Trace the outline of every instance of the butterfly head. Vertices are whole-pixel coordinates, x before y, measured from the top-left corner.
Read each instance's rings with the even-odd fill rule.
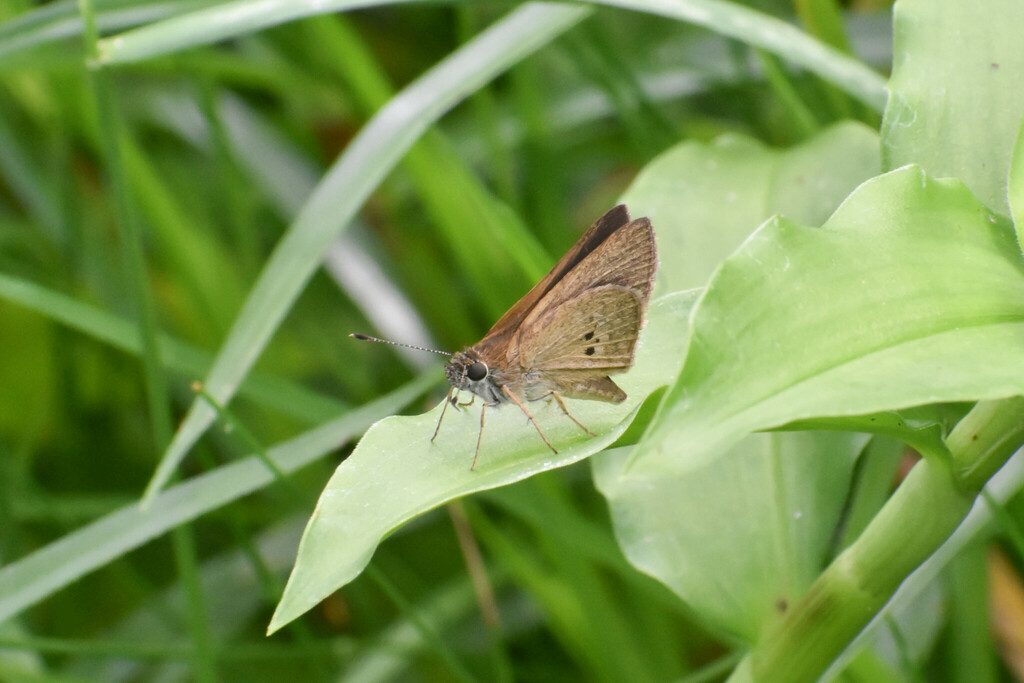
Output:
[[[494,368],[490,368],[472,348],[467,350],[453,354],[445,368],[446,376],[450,384],[458,390],[467,390],[483,398],[489,402],[502,402],[504,398]]]

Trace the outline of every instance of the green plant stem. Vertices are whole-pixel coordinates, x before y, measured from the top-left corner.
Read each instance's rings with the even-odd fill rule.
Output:
[[[967,514],[984,484],[1024,442],[1024,398],[1012,398],[980,402],[963,418],[945,441],[952,456],[951,465],[938,459],[922,460],[911,472],[861,536],[824,571],[807,592],[768,632],[734,674],[733,680],[747,678],[776,682],[816,680],[859,632],[887,602],[903,580],[951,535]]]
[[[973,494],[977,494],[988,480],[1002,467],[1005,462],[1024,442],[1024,398],[1015,397],[1008,399],[980,402],[968,413],[947,438],[947,445],[953,458],[954,472],[962,487]]]

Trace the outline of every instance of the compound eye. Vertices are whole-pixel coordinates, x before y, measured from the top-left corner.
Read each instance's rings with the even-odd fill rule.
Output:
[[[485,363],[477,361],[470,365],[467,369],[467,377],[473,381],[481,381],[488,375],[488,369]]]

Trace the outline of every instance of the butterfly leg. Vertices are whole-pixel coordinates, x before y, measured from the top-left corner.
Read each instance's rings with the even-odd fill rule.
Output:
[[[555,400],[565,415],[584,431],[591,436],[598,436],[591,431],[569,413],[561,397],[557,392],[553,391],[549,393]]]
[[[486,403],[486,402],[482,404],[481,413],[480,428],[473,461],[471,467],[471,471],[475,469],[479,453],[483,433],[485,413],[487,407],[493,407],[499,405],[497,402]]]
[[[447,398],[446,398],[444,407],[436,425],[434,433],[430,440],[432,442],[434,441],[439,431],[440,426],[449,403],[456,405],[457,399],[455,395],[455,389],[453,385],[449,390]]]
[[[473,405],[475,401],[475,394],[473,394],[470,401],[468,402],[463,402],[458,404],[459,407],[467,407]]]
[[[553,453],[557,454],[559,452],[555,448],[544,435],[540,428],[537,424],[533,417],[520,400],[510,391],[506,385],[502,385],[501,388],[504,393],[522,410],[534,427],[546,445],[550,448]]]

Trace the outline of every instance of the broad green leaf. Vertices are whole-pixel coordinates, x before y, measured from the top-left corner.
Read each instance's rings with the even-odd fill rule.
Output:
[[[657,229],[661,263],[656,291],[670,292],[704,285],[718,264],[739,246],[762,223],[777,212],[794,221],[807,224],[821,224],[857,185],[880,172],[879,140],[875,132],[858,123],[842,123],[791,149],[773,149],[758,141],[738,135],[725,135],[708,144],[687,141],[665,152],[645,167],[622,198],[633,214],[649,216]]]
[[[684,368],[666,400],[666,405],[625,471],[629,477],[663,476],[666,472],[693,469],[713,460],[750,432],[814,417],[863,415],[930,403],[1007,397],[1024,392],[1024,266],[1010,225],[984,208],[957,180],[929,180],[919,168],[909,167],[870,180],[859,188],[821,229],[803,227],[778,218],[761,227],[717,272],[694,312],[692,336]]]
[[[435,507],[466,494],[515,482],[545,470],[570,464],[608,447],[624,432],[648,395],[672,380],[679,367],[689,311],[695,295],[685,291],[660,298],[651,305],[633,369],[614,380],[629,395],[626,401],[618,405],[589,401],[568,401],[571,414],[599,436],[588,437],[553,405],[542,402],[530,404],[530,411],[559,454],[552,453],[516,406],[488,410],[477,470],[470,470],[480,423],[480,401],[462,413],[449,410],[434,443],[430,442],[444,402],[428,413],[412,417],[392,417],[375,424],[330,479],[305,531],[291,577],[268,630],[272,632],[296,618],[356,576],[365,567],[378,543],[399,525]]]
[[[817,576],[828,551],[846,495],[852,466],[867,437],[833,432],[757,434],[741,442],[709,467],[664,478],[655,483],[628,475],[629,449],[619,449],[601,454],[593,460],[596,484],[612,506],[616,533],[631,562],[672,589],[710,625],[754,643],[766,620],[796,600]]]
[[[749,432],[816,418],[837,429],[872,429],[862,415],[875,414],[889,434],[920,428],[922,442],[934,443],[934,425],[942,411],[906,411],[912,417],[902,429],[899,416],[884,413],[930,403],[1024,394],[1024,268],[1010,226],[983,208],[960,182],[929,180],[918,168],[910,167],[870,180],[858,189],[819,230],[773,219],[721,266],[692,313],[690,345],[682,372],[645,439],[629,455],[609,454],[595,459],[597,479],[612,508],[618,536],[631,562],[665,582],[715,625],[754,640],[773,615],[773,605],[799,594],[823,556],[822,535],[798,552],[780,536],[781,521],[806,507],[799,501],[814,490],[830,491],[831,498],[819,500],[812,530],[820,534],[833,523],[846,481],[853,442],[798,446],[800,439],[768,442],[781,452],[758,455]],[[761,523],[731,525],[731,520],[757,518],[748,508],[763,505],[764,496],[772,500],[760,510]],[[695,496],[702,496],[703,507],[689,505]],[[746,552],[762,558],[747,564]]]
[[[832,434],[800,435],[753,435],[734,447],[727,457],[689,476],[673,478],[668,486],[652,488],[650,497],[633,489],[615,487],[616,474],[627,457],[623,450],[600,454],[594,459],[595,479],[616,512],[616,532],[624,548],[641,547],[630,559],[642,570],[664,581],[714,627],[751,639],[779,602],[793,600],[821,568],[849,483],[850,467],[863,438]],[[724,136],[710,144],[682,143],[647,166],[625,195],[635,213],[650,215],[658,229],[661,260],[658,287],[666,290],[705,282],[719,262],[746,240],[757,225],[776,212],[810,223],[822,223],[858,184],[877,173],[879,165],[878,136],[859,124],[841,124],[790,150],[775,150],[737,135]],[[649,542],[660,534],[666,543]],[[644,534],[644,542],[637,542],[633,534]],[[642,530],[629,520],[645,523]],[[898,418],[887,416],[886,425]]]
[[[894,70],[889,84],[890,96],[883,120],[883,157],[887,170],[912,163],[921,165],[931,177],[953,176],[963,181],[989,209],[1002,214],[1007,214],[1006,185],[1008,164],[1024,111],[1024,52],[1020,47],[1020,37],[1024,31],[1024,4],[1016,0],[982,0],[978,2],[934,2],[930,0],[900,0],[894,7]]]

